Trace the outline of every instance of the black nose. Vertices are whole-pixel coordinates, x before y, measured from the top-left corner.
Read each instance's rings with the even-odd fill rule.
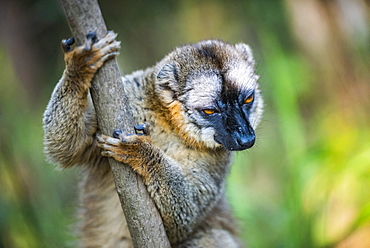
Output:
[[[255,141],[255,135],[249,135],[245,136],[242,136],[237,138],[237,141],[239,145],[245,149],[251,148],[254,145]]]

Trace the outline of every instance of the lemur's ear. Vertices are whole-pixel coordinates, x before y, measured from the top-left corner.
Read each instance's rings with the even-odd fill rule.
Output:
[[[252,51],[250,47],[246,44],[242,43],[239,43],[235,45],[235,47],[240,54],[244,56],[245,60],[252,66],[254,67],[255,65],[255,60],[254,60]]]
[[[176,71],[176,66],[178,66],[174,63],[167,63],[169,64],[165,64],[159,71],[157,75],[157,79],[162,80],[160,79],[165,79],[172,78],[175,71]]]
[[[164,102],[170,103],[171,102],[177,98],[180,91],[179,82],[178,83],[179,77],[178,77],[180,70],[179,65],[175,62],[171,63],[169,63],[164,65],[159,71],[157,74],[157,78],[158,84],[156,84],[156,91],[161,95]]]

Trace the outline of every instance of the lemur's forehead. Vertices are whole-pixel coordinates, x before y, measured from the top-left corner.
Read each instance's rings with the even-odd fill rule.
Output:
[[[236,63],[225,72],[225,80],[227,80],[232,86],[241,90],[247,91],[255,89],[257,85],[258,76],[254,73],[254,68],[250,66],[249,67],[247,63]]]
[[[242,92],[246,93],[251,92],[257,87],[257,83],[258,77],[255,73],[253,67],[248,66],[247,63],[240,62],[242,63],[235,63],[231,66],[221,72],[217,70],[206,70],[199,74],[192,76],[190,81],[186,90],[188,92],[187,97],[189,102],[195,106],[203,106],[207,103],[213,102],[214,100],[219,98],[221,94],[221,91],[225,90],[235,92],[236,95],[233,97],[237,98],[237,95]],[[228,97],[230,95],[227,93]]]
[[[203,106],[213,101],[218,98],[222,88],[221,78],[215,73],[208,72],[193,78],[187,94],[188,102],[195,106]]]

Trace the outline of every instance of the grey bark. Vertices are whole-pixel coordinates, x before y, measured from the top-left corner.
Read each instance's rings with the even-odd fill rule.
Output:
[[[135,247],[170,247],[161,218],[140,177],[128,166],[118,162],[113,159],[109,159],[122,208],[126,218],[133,242]],[[120,128],[125,132],[132,133],[135,122],[130,109],[126,103],[128,98],[124,95],[123,84],[116,60],[112,59],[104,64],[97,73],[92,84],[91,93],[96,111],[97,115],[99,129],[106,135],[111,135],[114,128]],[[87,33],[92,31],[96,32],[98,39],[103,37],[107,34],[107,29],[97,0],[61,0],[73,35],[78,45],[82,44]]]

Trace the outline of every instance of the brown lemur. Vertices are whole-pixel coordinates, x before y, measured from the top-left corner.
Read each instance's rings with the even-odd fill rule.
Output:
[[[196,44],[178,47],[154,66],[144,70],[137,71],[123,77],[126,95],[137,122],[149,124],[151,134],[124,134],[116,129],[112,138],[98,133],[95,113],[89,93],[92,78],[105,61],[117,55],[120,45],[113,32],[108,32],[105,38],[98,40],[92,32],[87,37],[84,45],[72,48],[73,38],[62,41],[66,66],[63,76],[55,88],[45,112],[43,121],[45,150],[52,162],[57,163],[62,169],[80,164],[82,168],[82,177],[80,185],[80,201],[78,229],[81,247],[132,247],[131,239],[115,188],[107,157],[112,157],[119,161],[126,163],[141,176],[162,217],[166,232],[173,247],[240,247],[237,228],[225,196],[225,179],[229,171],[233,152],[250,148],[255,142],[255,131],[262,114],[263,102],[257,81],[258,77],[255,73],[255,62],[250,48],[245,44],[230,45],[216,40],[203,41]]]

